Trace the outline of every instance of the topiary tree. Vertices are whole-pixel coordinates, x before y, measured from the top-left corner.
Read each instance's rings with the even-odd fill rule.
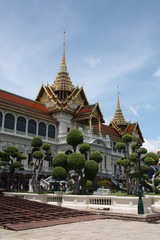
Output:
[[[85,163],[86,159],[84,157],[81,153],[73,153],[69,155],[68,156],[67,161],[69,170],[73,170],[77,172],[77,173],[81,172],[81,170],[85,167]]]
[[[40,187],[39,176],[42,171],[43,162],[45,161],[49,161],[51,157],[51,155],[50,144],[46,143],[43,143],[41,138],[39,137],[34,137],[31,142],[32,148],[32,154],[34,161],[31,162],[30,165],[33,166],[33,173],[31,181],[31,186],[34,192],[40,192]]]
[[[73,147],[74,152],[76,152],[76,149],[78,145],[83,143],[83,136],[81,131],[77,129],[72,129],[67,135],[66,142],[67,140],[67,143]]]
[[[121,150],[123,150],[124,154],[124,156],[117,160],[116,163],[124,168],[124,172],[126,175],[126,179],[127,193],[130,194],[135,193],[133,192],[137,191],[137,179],[135,183],[134,179],[135,181],[135,178],[132,178],[132,172],[136,173],[138,166],[138,156],[136,152],[136,155],[131,155],[129,159],[129,146],[130,144],[133,140],[131,135],[130,134],[126,134],[122,136],[122,141],[124,142],[118,142],[116,145],[116,149]],[[133,147],[132,150],[133,152]],[[135,145],[134,146],[135,148]]]
[[[144,164],[146,167],[146,168],[143,172],[143,178],[146,184],[151,187],[152,191],[156,193],[160,193],[160,170],[158,166],[157,165],[159,160],[158,156],[154,153],[152,152],[150,152],[146,154],[144,158]]]
[[[92,189],[91,188],[92,182],[96,176],[98,172],[99,166],[98,168],[98,163],[103,159],[102,155],[100,152],[96,151],[92,153],[92,160],[86,160],[85,156],[84,156],[86,152],[90,149],[90,145],[89,145],[85,143],[80,146],[80,152],[82,153],[75,152],[67,156],[66,155],[66,154],[61,153],[56,155],[53,160],[53,164],[54,168],[52,172],[52,177],[57,180],[67,180],[72,183],[73,191],[75,193],[79,193],[80,191],[80,185],[82,188],[82,193],[87,192]],[[73,132],[72,130],[68,133],[67,138],[67,142],[71,145],[73,146],[74,150],[75,151],[77,147],[77,145],[83,142],[83,136],[79,130],[73,129]],[[78,138],[76,137],[79,136]]]
[[[22,160],[26,159],[26,156],[20,153],[17,147],[15,146],[8,146],[4,152],[0,152],[0,166],[4,166],[4,167],[8,166],[9,172],[9,180],[7,188],[10,190],[12,183],[13,185],[13,181],[15,170],[16,169],[23,169],[23,167]]]
[[[126,182],[127,190],[128,194],[137,194],[138,190],[138,172],[139,174],[138,161],[139,161],[137,152],[137,142],[133,142],[131,146],[132,150],[132,153],[129,153],[129,145],[131,142],[132,136],[129,136],[129,134],[125,134],[122,138],[124,142],[120,142],[116,144],[116,148],[122,150],[124,150],[124,156],[119,159],[118,159],[116,163],[124,168],[124,171],[126,175]],[[155,184],[155,179],[159,179],[160,177],[159,173],[157,170],[158,156],[154,153],[147,153],[147,151],[145,148],[142,147],[138,150],[140,153],[141,160],[140,158],[141,166],[141,177],[143,181],[151,187],[153,191],[157,192],[160,191],[160,186]],[[148,175],[149,168],[152,172],[150,179]]]

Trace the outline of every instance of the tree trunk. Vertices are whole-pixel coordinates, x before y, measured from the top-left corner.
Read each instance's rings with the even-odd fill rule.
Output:
[[[132,194],[132,190],[130,178],[129,177],[127,173],[126,177],[126,181],[127,191],[128,194]]]
[[[43,158],[42,160],[40,160],[38,168],[37,165],[37,161],[35,162],[34,167],[32,178],[31,184],[34,192],[40,192],[39,177],[40,172],[41,172],[43,162]]]
[[[15,170],[16,169],[11,166],[10,167],[9,178],[7,189],[10,190],[11,190],[11,186],[13,186],[13,178]]]

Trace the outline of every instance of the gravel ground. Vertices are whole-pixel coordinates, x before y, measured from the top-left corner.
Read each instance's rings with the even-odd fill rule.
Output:
[[[160,240],[160,221],[156,223],[151,223],[132,221],[126,221],[110,219],[106,219],[104,220],[98,220],[90,221],[75,223],[60,225],[49,227],[34,229],[30,230],[18,231],[17,232],[3,229],[0,229],[0,240],[31,240],[35,239],[42,240]]]

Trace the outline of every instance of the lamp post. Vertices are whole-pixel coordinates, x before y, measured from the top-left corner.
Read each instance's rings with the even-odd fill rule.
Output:
[[[140,160],[141,162],[140,155],[141,155],[140,148],[142,145],[139,140],[137,143],[137,150],[138,148],[137,152],[138,156],[139,170],[139,179],[138,194],[138,199],[139,197],[138,202],[138,214],[144,214],[144,210],[142,198],[142,190],[141,175],[141,167]]]

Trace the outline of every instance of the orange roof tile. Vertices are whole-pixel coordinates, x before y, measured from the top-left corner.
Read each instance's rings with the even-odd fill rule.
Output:
[[[79,115],[83,113],[90,113],[92,110],[92,106],[90,105],[91,106],[83,107],[81,108],[77,115]]]
[[[6,100],[16,103],[21,105],[26,106],[30,108],[45,112],[48,112],[47,108],[43,104],[33,101],[29,99],[24,98],[20,96],[18,96],[14,94],[0,90],[0,98]]]
[[[127,129],[126,132],[127,134],[128,132],[128,134],[133,132],[135,125],[136,124],[130,124]]]
[[[107,134],[108,132],[108,134],[111,133],[111,134],[119,136],[119,133],[112,127],[105,125],[101,125],[101,130]],[[97,129],[99,127],[97,123],[96,125],[93,125],[93,127]]]

